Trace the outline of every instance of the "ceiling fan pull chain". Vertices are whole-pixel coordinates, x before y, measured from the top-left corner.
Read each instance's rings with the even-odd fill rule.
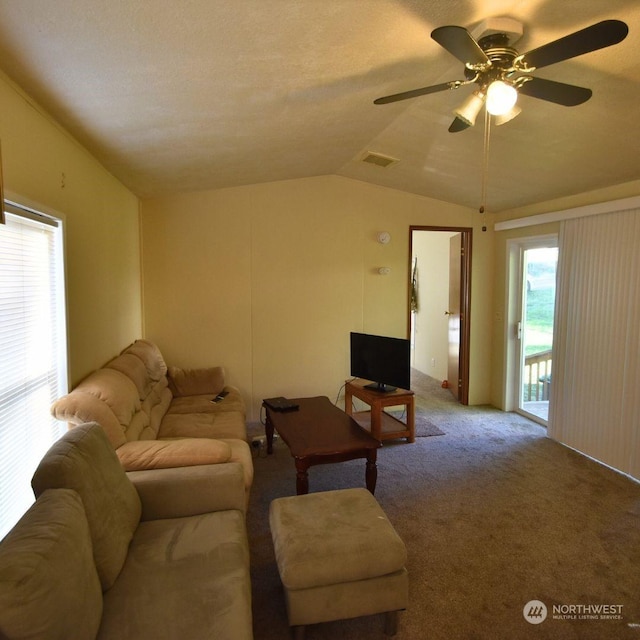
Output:
[[[491,117],[485,107],[484,147],[483,152],[482,181],[481,204],[479,211],[481,214],[485,212],[486,199],[487,193],[488,169],[490,130]]]

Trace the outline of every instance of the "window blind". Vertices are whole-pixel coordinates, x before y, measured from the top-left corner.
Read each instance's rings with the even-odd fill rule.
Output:
[[[55,219],[7,207],[4,225],[0,225],[0,539],[6,534],[33,501],[30,480],[39,461],[49,447],[67,428],[50,415],[50,404],[66,391],[66,337],[61,226]]]
[[[638,249],[640,238],[640,209],[636,209],[565,221],[561,227],[553,360],[553,385],[550,412],[549,436],[640,480],[640,404],[638,400],[640,381],[640,256]]]

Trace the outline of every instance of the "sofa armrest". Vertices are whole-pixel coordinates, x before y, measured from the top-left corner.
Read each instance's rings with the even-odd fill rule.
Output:
[[[127,472],[127,475],[136,488],[142,504],[142,513],[141,520],[150,520],[194,516],[216,511],[235,509],[246,513],[246,503],[242,464],[235,462],[194,466],[178,468],[155,469]]]

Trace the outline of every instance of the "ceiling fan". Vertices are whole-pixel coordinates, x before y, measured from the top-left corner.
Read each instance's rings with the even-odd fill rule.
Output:
[[[476,117],[485,105],[488,113],[496,117],[496,124],[502,124],[517,116],[520,110],[516,103],[520,94],[566,106],[575,106],[588,101],[592,94],[590,89],[532,76],[534,70],[619,43],[628,35],[628,26],[620,20],[605,20],[522,54],[509,44],[509,34],[500,32],[491,33],[477,40],[465,28],[458,26],[444,26],[437,28],[431,33],[431,37],[465,65],[464,72],[465,79],[452,81],[386,96],[374,100],[374,104],[386,104],[446,90],[453,90],[468,85],[477,84],[476,90],[454,112],[456,117],[449,128],[449,132],[458,132],[474,125]]]

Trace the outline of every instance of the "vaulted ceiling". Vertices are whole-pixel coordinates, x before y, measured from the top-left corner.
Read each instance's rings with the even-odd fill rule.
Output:
[[[454,110],[473,89],[467,87],[386,105],[372,104],[380,96],[465,77],[463,64],[430,38],[431,30],[442,25],[461,25],[473,32],[485,20],[505,15],[522,23],[523,35],[514,46],[522,53],[604,19],[617,18],[629,24],[629,36],[619,44],[541,69],[536,76],[591,88],[594,96],[581,106],[567,107],[521,95],[522,114],[503,126],[491,128],[488,157],[487,207],[496,212],[640,178],[638,143],[640,139],[640,4],[635,0],[282,0],[0,0],[0,68],[82,142],[123,184],[142,197],[328,174],[340,175],[471,207],[480,204],[484,142],[482,117],[474,127],[458,133],[448,133]],[[386,169],[361,160],[370,151],[400,160]]]

